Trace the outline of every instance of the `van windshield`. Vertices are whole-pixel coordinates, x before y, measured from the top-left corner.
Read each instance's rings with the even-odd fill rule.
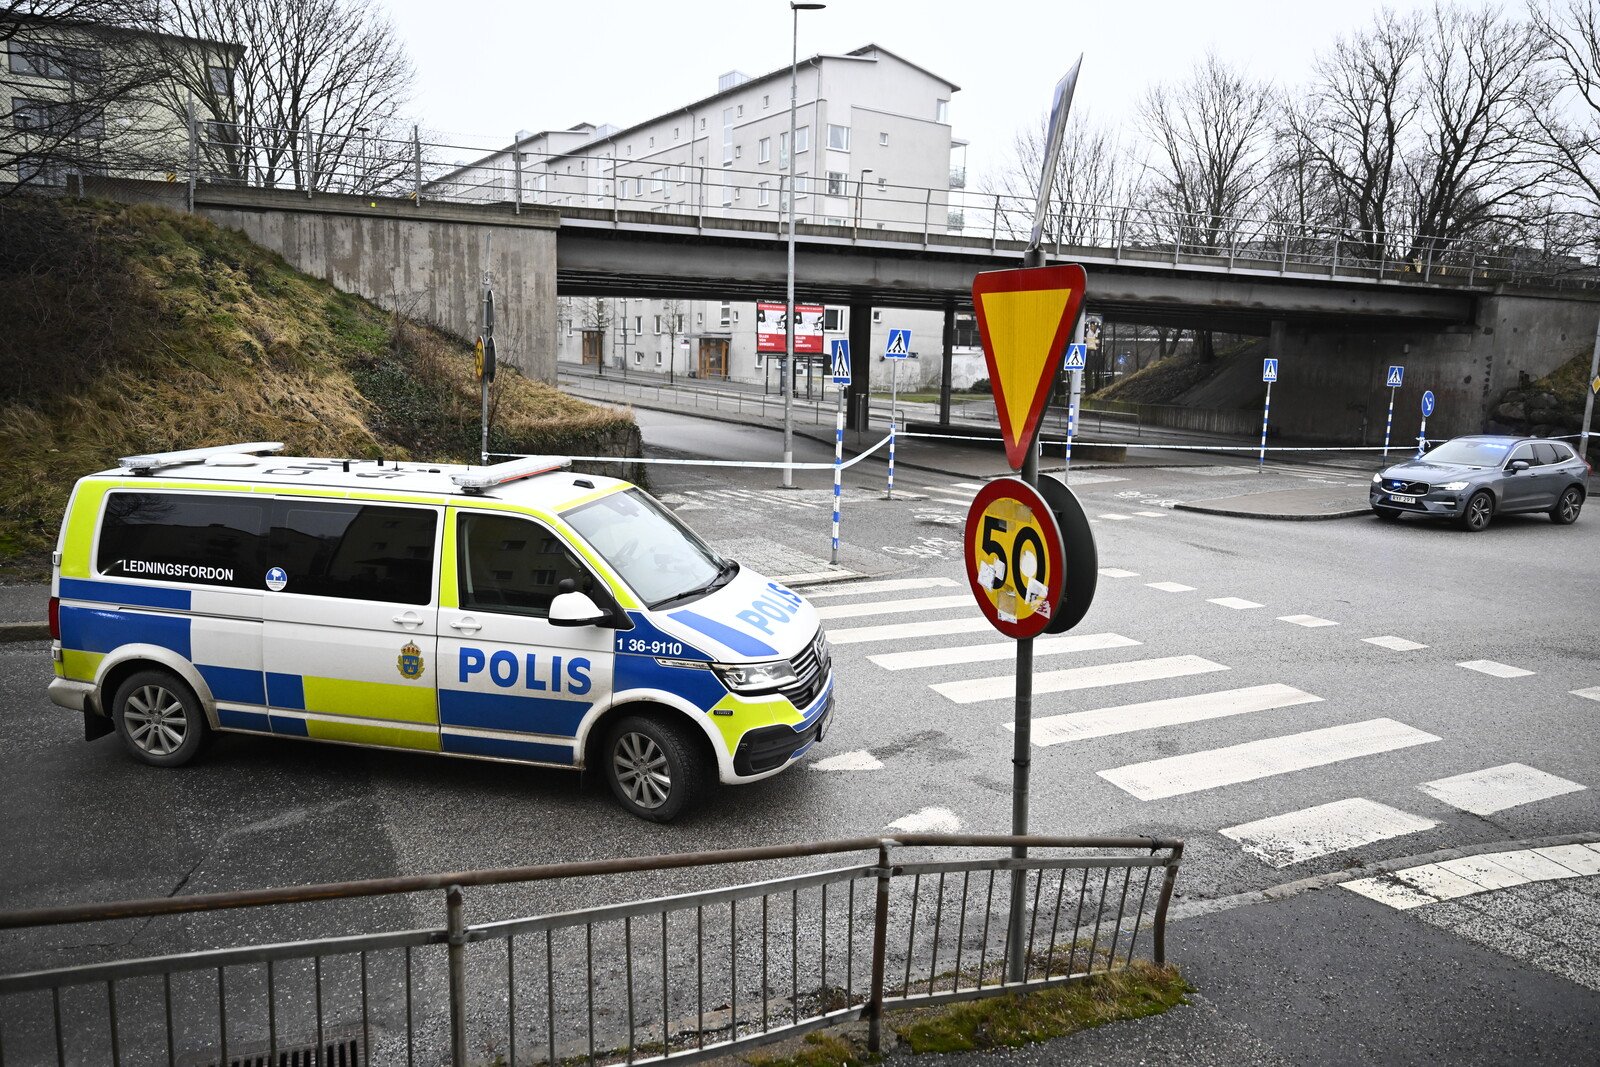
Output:
[[[674,516],[641,490],[634,488],[587,503],[562,514],[564,519],[583,537],[652,609],[710,593],[731,578],[738,568],[722,559]]]

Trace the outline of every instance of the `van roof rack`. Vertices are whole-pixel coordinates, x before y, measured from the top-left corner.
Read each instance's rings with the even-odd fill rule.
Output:
[[[571,463],[570,458],[553,456],[530,456],[452,474],[451,481],[465,493],[474,494],[516,481],[568,467]]]
[[[119,459],[119,466],[138,474],[144,474],[152,471],[204,461],[211,457],[225,455],[277,453],[286,447],[280,442],[252,442],[190,449],[126,457]]]

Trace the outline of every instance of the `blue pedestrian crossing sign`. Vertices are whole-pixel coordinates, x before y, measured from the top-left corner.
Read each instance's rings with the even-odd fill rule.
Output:
[[[1262,380],[1266,383],[1272,383],[1276,381],[1278,377],[1278,360],[1275,358],[1267,358],[1263,360]]]
[[[1087,346],[1082,343],[1068,344],[1065,366],[1066,370],[1085,370]]]
[[[1435,408],[1435,395],[1430,391],[1425,391],[1421,400],[1421,413],[1424,418],[1431,416]]]
[[[849,385],[851,380],[849,341],[845,339],[836,339],[831,342],[832,347],[831,356],[832,368],[831,372],[833,383],[840,385]]]
[[[1404,367],[1396,365],[1388,367],[1387,383],[1387,387],[1394,388],[1402,387],[1403,381]]]
[[[884,354],[884,359],[907,359],[910,354],[911,333],[910,329],[890,329],[889,335]]]

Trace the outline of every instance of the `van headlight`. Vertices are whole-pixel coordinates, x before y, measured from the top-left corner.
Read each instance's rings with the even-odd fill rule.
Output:
[[[713,664],[712,668],[724,685],[732,691],[753,692],[776,690],[798,683],[798,678],[789,660],[777,660],[758,663],[732,665],[726,664]]]
[[[1458,492],[1464,490],[1470,484],[1466,481],[1452,481],[1454,482],[1445,483],[1439,486],[1441,490],[1449,492]]]

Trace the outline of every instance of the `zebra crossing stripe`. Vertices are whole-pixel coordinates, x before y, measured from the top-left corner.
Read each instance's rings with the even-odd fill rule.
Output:
[[[1506,679],[1532,675],[1536,672],[1488,660],[1476,660],[1457,663],[1456,666],[1499,678]]]
[[[1015,655],[1016,641],[999,642],[888,653],[869,657],[875,665],[891,671],[1010,659]],[[1036,639],[1033,652],[1035,657],[1141,645],[1141,642],[1113,633],[1085,634]]]
[[[1412,651],[1427,648],[1427,645],[1391,635],[1385,635],[1361,639],[1363,642],[1394,651]]]
[[[1141,800],[1156,800],[1236,784],[1442,740],[1436,736],[1388,718],[1376,719],[1248,742],[1241,744],[1133,764],[1098,772],[1100,777]]]
[[[1392,871],[1380,875],[1341,883],[1343,888],[1401,911],[1429,904],[1516,885],[1600,874],[1600,843],[1563,845],[1483,854]]]
[[[1241,598],[1229,596],[1209,599],[1208,602],[1236,610],[1246,610],[1260,608],[1265,605]]]
[[[939,597],[927,597],[856,604],[826,606],[815,609],[819,618],[825,620],[937,610],[974,605],[971,593]]]
[[[1221,834],[1239,843],[1244,851],[1279,869],[1301,862],[1433,828],[1438,823],[1362,798],[1351,798],[1266,818],[1219,830]]]
[[[1570,691],[1571,695],[1590,700],[1600,701],[1600,687],[1591,687]]]
[[[1174,678],[1227,670],[1226,666],[1192,655],[1185,655],[1082,667],[1034,673],[1033,690],[1035,695]],[[1013,693],[1014,674],[934,684],[930,688],[956,703],[964,704],[1011,697]]]
[[[1309,615],[1290,615],[1280,617],[1276,620],[1309,628],[1325,627],[1339,625],[1336,622]]]
[[[955,587],[958,583],[953,579],[941,577],[923,578],[889,579],[841,585],[837,587],[805,593],[808,600],[929,588]]]
[[[1180,583],[1167,581],[1147,583],[1146,586],[1160,591],[1172,593],[1177,593],[1193,591],[1195,587],[1188,586]]]
[[[1099,568],[1099,574],[1104,577],[1116,579],[1134,577],[1139,576],[1138,572],[1117,568]]]
[[[1042,747],[1287,707],[1322,701],[1319,697],[1290,686],[1275,683],[1250,687],[1034,718],[1031,737],[1035,746]],[[1014,724],[1007,723],[1005,728],[1014,730]]]
[[[1455,808],[1481,816],[1487,816],[1500,811],[1574,792],[1584,790],[1585,786],[1520,763],[1510,763],[1433,781],[1417,787],[1423,792]]]
[[[838,646],[853,644],[981,632],[992,632],[992,626],[981,615],[948,619],[836,629],[828,629],[827,636],[831,645]]]
[[[980,491],[983,487],[981,484],[968,482],[951,483],[954,488],[966,490],[974,492]]]

